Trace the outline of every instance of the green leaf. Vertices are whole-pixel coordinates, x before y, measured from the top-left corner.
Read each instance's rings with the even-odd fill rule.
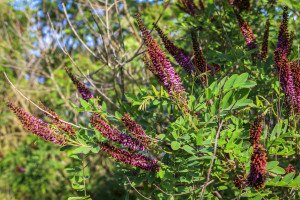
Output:
[[[272,162],[268,162],[267,165],[267,170],[270,170],[277,166],[279,163],[278,161],[270,161]]]
[[[159,93],[155,87],[156,86],[151,85],[153,91],[155,95],[155,96],[159,96]]]
[[[194,151],[193,153],[194,149],[188,145],[184,145],[183,148],[185,151],[191,154],[194,154]]]
[[[230,90],[231,88],[232,90],[232,87],[235,81],[238,76],[239,75],[235,74],[233,75],[225,82],[223,90],[226,91]]]
[[[83,191],[85,188],[83,184],[72,183],[72,188],[78,191]]]
[[[241,194],[241,197],[253,197],[257,195],[256,193],[252,193],[251,191],[247,191],[247,192]]]
[[[179,142],[175,141],[174,141],[172,142],[171,143],[171,148],[176,151],[177,150],[180,148],[181,144]]]
[[[93,153],[98,153],[100,151],[100,147],[99,146],[95,146],[93,147],[89,150]]]
[[[269,182],[273,184],[276,183],[278,183],[281,178],[280,174],[279,176],[277,176],[270,180]]]
[[[160,169],[158,173],[157,174],[159,178],[163,179],[165,175],[165,171],[161,169]]]
[[[225,109],[229,107],[230,103],[229,100],[231,96],[232,98],[233,91],[228,91],[230,92],[227,92],[221,101],[220,106],[222,109]]]
[[[241,99],[239,100],[234,104],[233,109],[236,109],[242,107],[248,106],[252,104],[254,105],[252,100],[250,99]]]
[[[285,182],[286,183],[290,183],[293,179],[295,175],[295,172],[291,172],[293,173],[290,173],[284,176],[281,181]]]
[[[122,115],[117,111],[115,111],[115,116],[117,119],[121,119],[122,117]]]
[[[218,190],[225,190],[229,187],[225,186],[220,186],[219,185]]]
[[[152,103],[154,104],[152,105],[157,105],[161,102],[160,101],[159,102],[156,98]]]
[[[103,100],[102,105],[101,107],[103,112],[106,112],[107,110],[107,106],[105,102]]]
[[[276,135],[280,135],[279,134],[281,130],[281,123],[277,123],[273,129],[270,135],[270,139],[271,141],[276,139]]]
[[[239,88],[251,88],[257,85],[258,84],[254,81],[249,81],[251,80],[247,81],[239,86],[241,87]]]
[[[275,166],[274,168],[269,171],[277,174],[285,174],[285,170],[282,168],[278,166]]]
[[[203,134],[201,133],[197,133],[196,138],[196,145],[198,145],[198,146],[202,144],[203,142]]]
[[[72,154],[82,154],[80,153],[84,154],[88,154],[90,152],[91,148],[92,147],[86,146],[81,146],[75,149],[70,152]]]
[[[298,175],[292,182],[291,181],[289,185],[293,187],[299,187],[300,185],[300,175]]]
[[[88,102],[81,98],[80,99],[80,103],[82,107],[86,110],[90,107],[89,106]]]
[[[240,86],[246,82],[249,76],[249,75],[248,73],[244,73],[240,75],[235,79],[233,86],[235,88],[240,88]]]
[[[159,134],[158,137],[158,139],[162,140],[167,136],[164,134]]]

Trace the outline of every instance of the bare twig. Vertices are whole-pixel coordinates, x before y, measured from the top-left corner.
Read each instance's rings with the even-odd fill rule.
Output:
[[[151,198],[149,197],[147,197],[140,193],[132,184],[128,176],[126,176],[127,179],[131,187],[141,196],[145,199],[151,200]]]
[[[82,44],[93,56],[97,57],[95,53],[88,47],[82,39],[81,39],[76,31],[73,26],[69,19],[64,3],[62,3],[63,9],[67,20],[72,30],[78,39]]]
[[[7,73],[3,72],[4,75],[7,80],[13,89],[18,92],[21,96],[32,104],[37,108],[43,112],[50,116],[54,117],[56,116],[54,116],[50,113],[39,106],[27,97],[19,90],[18,90],[10,80],[6,74]],[[62,122],[73,126],[77,128],[81,128],[87,130],[93,130],[91,129],[85,128],[69,122],[59,119]]]
[[[221,129],[223,125],[223,120],[220,120],[222,121],[218,124],[218,128],[215,139],[214,150],[210,165],[209,169],[208,170],[207,176],[206,183],[202,189],[200,197],[201,200],[203,199],[205,190],[207,186],[210,181],[210,177],[212,170],[212,169],[215,159],[217,151],[218,144],[218,140],[220,135]]]
[[[109,98],[93,84],[93,83],[80,69],[76,63],[68,52],[63,46],[59,40],[59,39],[54,28],[54,26],[51,19],[49,15],[49,13],[47,13],[49,21],[50,21],[51,26],[52,30],[55,34],[54,34],[59,45],[61,49],[65,54],[66,55],[67,55],[73,64],[78,70],[87,80],[96,90],[102,97],[112,105],[117,108],[118,108],[118,106],[112,102],[113,101]]]

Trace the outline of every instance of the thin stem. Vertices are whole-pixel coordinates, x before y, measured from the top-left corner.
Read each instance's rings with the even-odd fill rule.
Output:
[[[82,170],[83,176],[84,190],[85,196],[87,196],[86,186],[85,173],[85,169],[84,158],[85,160],[84,155],[82,155]]]
[[[63,4],[65,3],[62,3],[63,9],[67,20],[73,32],[76,36],[78,39],[87,50],[95,57],[97,57],[95,53],[88,47],[82,39],[81,39],[76,31],[73,26],[69,19],[66,9],[65,5]]]
[[[150,200],[152,199],[149,197],[147,197],[140,193],[132,184],[128,176],[126,176],[127,179],[130,185],[139,195],[145,199]]]
[[[214,150],[210,165],[209,169],[208,170],[206,182],[203,187],[201,192],[200,199],[202,200],[204,196],[204,193],[208,184],[210,181],[210,177],[212,170],[212,169],[215,159],[217,151],[218,141],[223,123],[224,122],[222,119],[221,121],[218,125],[218,128],[215,139]]]
[[[32,104],[37,108],[48,115],[54,117],[56,117],[52,115],[52,114],[47,111],[43,109],[27,97],[19,90],[18,90],[10,80],[5,72],[3,72],[4,75],[7,80],[13,89],[17,91],[20,95]],[[77,128],[81,128],[87,130],[93,130],[91,129],[90,129],[83,127],[77,125],[60,119],[58,119],[62,122],[73,126]]]

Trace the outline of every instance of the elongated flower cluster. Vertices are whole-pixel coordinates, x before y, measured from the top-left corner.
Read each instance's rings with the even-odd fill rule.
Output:
[[[250,9],[250,0],[228,0],[228,3],[231,5],[236,7],[239,11],[248,10]]]
[[[12,110],[19,119],[21,122],[24,128],[38,136],[46,140],[59,145],[64,145],[67,143],[67,139],[62,135],[60,135],[53,130],[51,128],[48,124],[43,121],[42,120],[35,117],[26,112],[22,109],[14,105],[11,102],[7,104],[9,109]]]
[[[250,128],[250,142],[252,146],[254,146],[260,143],[260,138],[263,128],[262,124],[263,118],[262,116],[259,116],[253,123]]]
[[[276,51],[283,59],[286,59],[288,56],[289,55],[291,46],[290,41],[291,41],[289,32],[288,31],[288,11],[286,6],[283,11],[282,19],[279,31],[278,38],[277,46]]]
[[[74,84],[77,88],[79,92],[84,100],[89,101],[89,99],[93,98],[93,96],[89,89],[81,82],[76,78],[69,68],[66,67],[65,69],[68,75],[71,79]]]
[[[207,64],[205,59],[203,55],[202,48],[201,50],[200,45],[197,39],[197,36],[196,31],[192,31],[191,34],[193,46],[194,53],[195,59],[194,58],[194,63],[197,69],[201,73],[203,73],[207,71]]]
[[[94,127],[99,131],[107,138],[115,142],[117,142],[133,150],[140,151],[141,151],[145,150],[145,146],[136,139],[119,131],[120,130],[111,127],[104,121],[98,113],[94,113],[91,118],[90,121],[93,127]]]
[[[294,83],[292,71],[288,63],[287,59],[282,59],[281,61],[276,63],[276,64],[278,67],[278,69],[280,84],[285,94],[287,102],[295,109],[299,111],[300,109],[296,95],[296,91]]]
[[[240,15],[236,10],[235,13],[235,14],[237,18],[239,24],[240,30],[244,37],[247,46],[249,50],[254,49],[257,47],[256,40],[255,36],[254,35],[252,30],[248,24]]]
[[[137,153],[134,154],[125,150],[120,149],[109,145],[107,144],[100,144],[101,151],[102,150],[106,152],[114,158],[119,161],[133,166],[138,167],[145,170],[150,171],[154,171],[154,172],[159,170],[159,167],[156,160]]]
[[[194,2],[194,0],[179,0],[180,4],[178,6],[185,12],[191,15],[192,16],[194,16],[198,14],[200,10],[204,8],[203,2],[201,1],[199,1],[200,5],[199,4],[200,8],[198,8],[198,7]]]
[[[260,136],[262,132],[262,123],[263,117],[264,116],[260,115],[251,126],[250,131],[250,141],[253,147],[253,152],[251,157],[251,161],[250,172],[247,177],[247,184],[252,187],[253,187],[257,190],[258,190],[264,187],[264,184],[266,180],[267,169],[266,171],[267,158],[266,149],[260,143]]]
[[[147,47],[148,53],[152,62],[154,70],[152,71],[163,85],[168,92],[170,96],[174,98],[179,101],[180,105],[185,108],[187,107],[187,100],[185,90],[183,86],[180,78],[173,67],[170,62],[166,57],[164,53],[160,48],[158,44],[152,37],[149,32],[146,28],[141,19],[141,16],[138,14],[136,15],[137,19],[138,25],[142,33],[143,39]]]
[[[203,52],[197,39],[197,35],[195,30],[194,29],[191,33],[192,42],[193,48],[193,52],[194,56],[193,59],[193,63],[195,67],[196,71],[200,76],[200,79],[202,83],[205,83],[207,79],[207,73],[208,71],[211,75],[215,75],[220,69],[220,65],[216,64],[208,64],[205,59],[203,53]],[[203,75],[204,73],[204,77]]]
[[[192,42],[194,53],[194,63],[197,69],[200,73],[206,73],[208,68],[207,63],[203,55],[202,48],[201,50],[200,45],[197,39],[196,33],[197,32],[193,31],[191,33]]]
[[[122,118],[123,123],[127,127],[130,132],[132,132],[135,138],[129,136],[122,133],[118,130],[109,126],[104,120],[102,120],[100,114],[94,113],[90,120],[91,124],[98,130],[107,138],[113,141],[121,144],[125,147],[134,151],[130,151],[112,146],[106,143],[99,143],[100,148],[111,156],[118,161],[149,171],[158,171],[159,167],[156,159],[153,159],[144,155],[142,155],[136,151],[144,151],[146,146],[150,143],[142,127],[132,120],[128,114],[125,114]]]
[[[197,39],[197,36],[195,31],[193,30],[191,33],[192,42],[194,55],[193,63],[196,69],[196,72],[200,75],[204,73],[210,72],[211,75],[213,75],[218,71],[220,70],[220,66],[216,64],[208,65],[203,55],[203,52]],[[204,74],[206,75],[200,77],[201,82],[204,83],[206,82],[207,78],[207,74]]]
[[[236,187],[240,189],[244,188],[248,186],[255,188],[257,190],[263,188],[266,180],[267,172],[266,166],[267,164],[267,158],[266,149],[260,143],[260,137],[263,129],[262,124],[263,116],[261,115],[257,117],[257,118],[251,126],[250,129],[250,141],[251,143],[253,148],[253,152],[251,157],[250,172],[247,177],[246,179],[242,176],[238,176],[235,180],[234,182]]]
[[[211,75],[213,75],[220,70],[220,66],[217,64],[208,64],[205,59],[203,53],[203,52],[197,39],[197,35],[195,30],[194,29],[191,33],[192,42],[194,55],[193,63],[197,70],[199,74],[203,73],[210,72]]]
[[[288,164],[288,165],[285,169],[286,174],[290,173],[295,172],[295,169],[293,165],[292,164]]]
[[[243,19],[238,11],[234,10],[236,17],[238,21],[241,33],[243,34],[246,45],[249,50],[252,50],[257,48],[257,44],[255,36],[251,28],[245,20]],[[261,52],[252,54],[252,59],[255,60],[258,58],[263,61],[264,60],[266,59],[268,53],[268,49],[269,31],[270,25],[269,18],[266,22],[265,29],[263,36],[261,50]]]
[[[161,38],[163,42],[165,47],[168,51],[174,58],[177,62],[188,74],[192,74],[195,70],[191,60],[192,60],[191,58],[183,49],[176,46],[163,32],[159,27],[158,25],[154,23],[154,27],[158,33]]]
[[[300,60],[295,60],[297,61],[293,61],[289,63],[290,68],[292,73],[293,81],[295,88],[296,98],[297,102],[297,106],[295,106],[298,113],[299,111],[300,113],[300,107],[299,109],[300,105]]]
[[[121,119],[124,125],[126,126],[127,130],[131,132],[135,138],[139,141],[146,147],[150,144],[150,141],[144,130],[141,125],[140,125],[131,118],[129,114],[125,113],[122,117],[122,119]]]
[[[285,94],[287,102],[291,105],[292,108],[299,112],[300,110],[300,101],[299,84],[297,76],[298,72],[297,68],[293,62],[289,63],[288,56],[291,53],[292,39],[288,31],[288,12],[286,6],[284,9],[282,20],[279,31],[278,38],[277,47],[274,52],[275,65],[277,69],[281,86]]]
[[[71,125],[69,124],[68,124],[62,120],[60,118],[57,114],[45,106],[42,107],[49,113],[45,113],[49,118],[54,125],[59,129],[65,133],[70,136],[74,136],[75,135],[75,131]]]
[[[266,180],[267,171],[266,168],[267,162],[267,158],[266,149],[260,144],[258,144],[254,146],[253,151],[251,158],[251,165],[250,172],[247,178],[248,185],[255,188],[257,190],[258,190],[264,187],[264,184]]]
[[[269,33],[269,29],[270,25],[269,18],[266,23],[265,31],[264,32],[262,45],[260,55],[259,53],[259,57],[261,60],[265,60],[267,56],[268,52],[268,47]]]

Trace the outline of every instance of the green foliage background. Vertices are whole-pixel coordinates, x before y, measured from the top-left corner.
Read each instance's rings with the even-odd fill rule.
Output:
[[[266,61],[252,62],[251,53],[247,49],[232,8],[225,0],[204,0],[205,9],[199,16],[193,17],[181,11],[173,0],[164,10],[165,1],[127,1],[119,4],[121,14],[112,9],[109,15],[111,31],[115,33],[111,43],[114,49],[105,50],[109,44],[105,42],[95,45],[101,34],[105,36],[103,40],[107,41],[107,31],[99,19],[94,18],[92,5],[103,9],[103,2],[95,1],[64,1],[71,22],[77,31],[77,37],[67,22],[61,2],[55,1],[30,2],[30,6],[23,5],[19,8],[18,1],[0,2],[0,93],[1,97],[0,138],[0,199],[65,199],[72,197],[79,199],[183,199],[199,199],[205,182],[204,199],[218,199],[218,194],[227,199],[299,199],[300,176],[298,115],[288,111],[279,83],[273,60],[273,52],[276,46],[283,5],[289,6],[289,29],[295,33],[290,61],[299,59],[299,25],[300,6],[296,0],[279,0],[277,5],[270,4],[267,0],[251,1],[251,10],[242,13],[242,17],[250,24],[260,46],[266,21],[269,17],[271,25],[270,30],[269,53]],[[41,101],[61,116],[65,120],[91,129],[88,120],[90,111],[96,111],[93,104],[102,104],[100,112],[115,126],[121,130],[125,130],[120,121],[120,115],[128,111],[145,129],[148,135],[155,139],[151,152],[161,159],[161,169],[156,175],[115,162],[90,143],[103,139],[97,131],[92,132],[77,130],[78,141],[85,147],[59,149],[57,146],[45,142],[25,132],[17,119],[6,107],[6,100],[12,100],[28,111],[42,117],[42,113],[11,87],[2,72],[6,73],[10,81],[28,98],[35,102]],[[135,56],[142,43],[133,15],[139,11],[148,29],[159,18],[158,23],[175,44],[192,53],[190,30],[196,29],[207,62],[221,64],[221,71],[215,76],[211,76],[207,87],[203,88],[196,84],[168,54],[176,70],[180,74],[188,94],[190,110],[196,115],[183,115],[158,82],[143,64],[141,55]],[[249,126],[259,113],[265,113],[264,130],[261,141],[267,149],[269,174],[265,189],[258,191],[249,187],[243,190],[235,188],[233,181],[237,175],[249,173],[252,149],[249,140]],[[74,86],[65,73],[63,66],[72,67],[80,79],[86,81],[86,74],[100,92],[91,86],[93,92],[99,97],[98,101],[86,103],[80,99]],[[290,163],[295,166],[296,172],[285,175],[284,168]],[[65,54],[57,43],[55,35],[60,39],[71,57]],[[94,57],[79,41],[78,36],[88,43]],[[215,135],[219,133],[216,156],[214,156]],[[157,33],[153,30],[152,35],[161,43]],[[54,34],[50,23],[58,33]],[[209,179],[207,174],[211,167],[211,173]],[[119,66],[120,61],[127,63]],[[115,1],[108,1],[112,6]]]

